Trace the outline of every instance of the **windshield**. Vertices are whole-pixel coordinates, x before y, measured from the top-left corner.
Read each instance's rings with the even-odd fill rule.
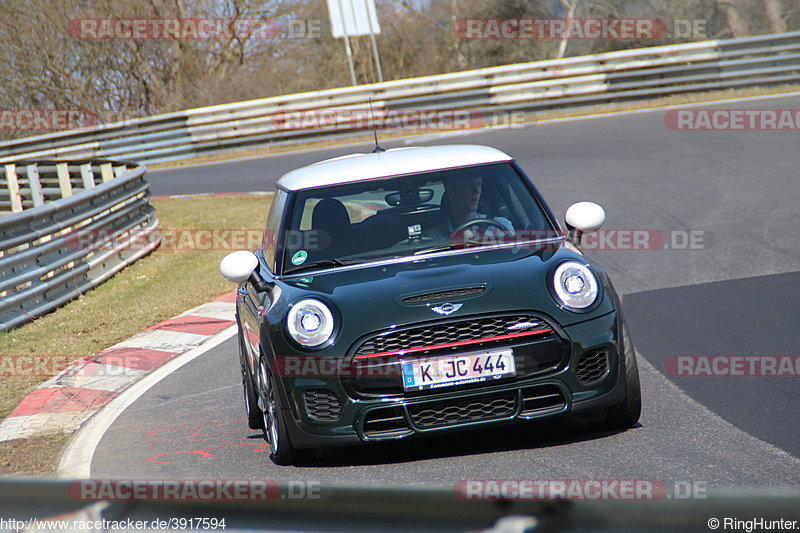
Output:
[[[487,246],[554,237],[558,234],[529,187],[512,165],[504,163],[418,174],[308,190],[298,193],[285,241],[284,272],[289,273],[317,266],[335,266],[349,263],[380,260],[464,247]]]

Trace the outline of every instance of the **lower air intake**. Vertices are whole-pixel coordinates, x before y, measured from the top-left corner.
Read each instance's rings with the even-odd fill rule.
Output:
[[[605,376],[608,370],[608,355],[605,349],[591,350],[583,354],[580,359],[577,366],[576,373],[579,381],[584,384],[588,384],[597,381]]]
[[[464,399],[409,406],[409,412],[415,425],[421,429],[444,427],[464,423],[502,419],[511,417],[515,413],[516,393],[512,391],[507,393],[477,396]]]
[[[321,421],[334,421],[340,419],[342,412],[342,406],[336,395],[331,391],[323,389],[304,390],[304,399],[309,416],[313,419]]]

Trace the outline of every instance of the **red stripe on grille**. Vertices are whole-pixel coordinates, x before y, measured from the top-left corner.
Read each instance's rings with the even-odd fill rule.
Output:
[[[353,359],[361,359],[384,356],[401,355],[417,352],[462,346],[492,341],[501,340],[552,332],[552,328],[547,328],[532,331],[496,336],[456,342],[413,348],[402,350],[397,350],[367,354],[356,355]]]

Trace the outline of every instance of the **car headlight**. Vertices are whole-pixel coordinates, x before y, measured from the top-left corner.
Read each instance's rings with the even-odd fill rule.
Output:
[[[580,310],[586,309],[596,301],[599,291],[597,278],[587,266],[577,262],[569,261],[559,265],[553,273],[553,287],[557,298],[563,306],[569,309]]]
[[[292,338],[302,346],[311,347],[317,347],[329,340],[332,335],[334,327],[333,315],[328,307],[321,301],[309,298],[297,301],[292,306],[287,315],[287,329]]]

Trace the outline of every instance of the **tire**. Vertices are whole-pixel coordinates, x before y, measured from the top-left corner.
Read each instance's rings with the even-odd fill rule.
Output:
[[[624,353],[625,369],[625,399],[621,402],[606,409],[605,418],[589,422],[593,429],[602,430],[620,430],[630,428],[638,422],[641,412],[641,391],[640,382],[634,347],[626,324],[622,324],[623,335],[622,344]]]
[[[270,444],[270,458],[276,465],[290,465],[297,461],[300,453],[293,446],[285,425],[283,411],[280,407],[280,403],[274,386],[272,386],[271,379],[266,359],[262,357],[259,362],[258,372],[259,406],[265,440]]]
[[[242,379],[242,384],[246,417],[247,417],[248,427],[255,430],[263,429],[263,418],[258,407],[258,398],[255,392],[254,386],[245,362],[245,356],[240,342],[239,346],[240,354],[240,368]]]

